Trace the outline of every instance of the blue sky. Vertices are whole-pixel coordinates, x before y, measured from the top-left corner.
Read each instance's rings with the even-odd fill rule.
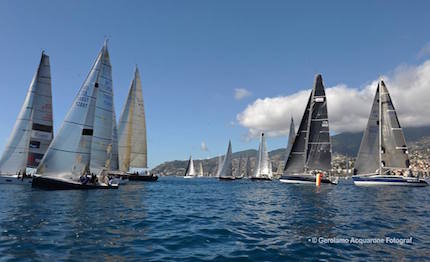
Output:
[[[147,113],[149,164],[151,168],[165,160],[184,159],[191,153],[196,159],[223,154],[231,137],[234,151],[258,147],[257,139],[246,139],[249,130],[237,122],[236,116],[258,98],[286,96],[311,87],[315,73],[322,73],[327,87],[342,83],[361,88],[380,75],[390,73],[401,64],[419,64],[423,58],[417,54],[430,40],[430,4],[425,1],[296,1],[234,1],[0,1],[0,92],[1,113],[0,148],[4,147],[40,57],[40,52],[44,49],[51,58],[55,131],[59,127],[100,48],[105,37],[109,37],[109,49],[112,61],[116,111],[119,116],[131,80],[134,65],[138,64],[142,76],[145,107]],[[284,135],[268,139],[268,146],[272,150],[286,145],[287,139]],[[240,100],[234,99],[235,88],[244,88],[252,94]],[[200,148],[201,141],[206,141],[209,151],[204,153]],[[285,115],[285,121],[289,122],[289,115]]]

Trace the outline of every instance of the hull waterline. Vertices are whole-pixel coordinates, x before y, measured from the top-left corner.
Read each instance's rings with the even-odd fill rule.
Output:
[[[293,175],[289,175],[287,176],[283,176],[280,178],[280,182],[282,183],[289,184],[311,184],[315,185],[316,183],[316,176],[309,176]],[[336,182],[324,177],[321,179],[321,183],[324,184],[328,184],[337,185],[337,183]]]
[[[272,179],[265,177],[251,177],[250,179],[253,181],[271,181]]]
[[[150,182],[154,182],[158,180],[158,176],[152,175],[129,175],[128,178],[129,181],[137,181]]]
[[[220,180],[228,180],[233,181],[231,180],[236,180],[236,177],[224,176],[220,177],[217,178]]]
[[[116,184],[109,185],[93,184],[82,184],[77,182],[67,181],[59,179],[48,178],[46,177],[35,176],[33,179],[32,183],[32,187],[38,188],[46,190],[78,190],[101,189],[118,189],[118,185]]]
[[[421,179],[412,178],[394,177],[353,177],[353,181],[356,186],[399,186],[418,187],[422,187],[429,186],[427,182]]]

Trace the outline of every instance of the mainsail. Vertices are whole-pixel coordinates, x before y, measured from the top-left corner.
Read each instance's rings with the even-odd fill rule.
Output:
[[[378,84],[373,104],[366,129],[363,136],[355,166],[357,174],[373,174],[377,173],[382,174],[384,169],[405,169],[409,168],[409,161],[408,150],[402,129],[399,122],[396,111],[393,104],[389,93],[382,79]]]
[[[92,172],[99,173],[103,170],[107,170],[111,169],[111,161],[113,156],[114,116],[112,80],[112,70],[106,41],[95,62],[99,64],[98,69],[98,75],[96,80],[98,85],[94,121],[93,135],[92,138],[90,168]]]
[[[311,170],[316,170],[331,171],[331,144],[329,130],[329,126],[327,110],[327,101],[321,75],[317,75],[302,118],[299,128],[292,144],[284,170],[284,174],[301,174]]]
[[[195,176],[196,174],[194,167],[193,161],[191,156],[190,156],[187,166],[185,173],[185,176]]]
[[[81,175],[89,171],[91,158],[91,148],[94,129],[94,119],[96,108],[96,102],[98,95],[99,81],[103,81],[101,77],[102,60],[103,54],[99,54],[89,73],[72,104],[58,133],[50,145],[37,170],[37,174],[49,177],[68,179],[77,181]],[[105,51],[103,46],[101,53]]]
[[[219,177],[229,177],[233,176],[232,169],[232,150],[231,141],[229,141],[228,148],[225,156],[223,162],[222,167],[219,174]]]
[[[271,160],[270,160],[265,139],[264,133],[262,133],[259,148],[257,155],[257,161],[256,168],[254,172],[254,177],[259,178],[264,177],[268,178],[272,178],[273,177],[272,170]]]
[[[110,169],[113,170],[119,170],[119,164],[118,145],[118,131],[117,127],[116,120],[115,110],[113,110],[113,116],[112,143],[112,148],[110,162]]]
[[[312,98],[310,120],[308,123],[307,151],[305,169],[308,170],[318,170],[329,171],[332,169],[331,162],[331,145],[329,129],[329,123],[327,109],[327,101],[321,75],[317,75],[312,94]]]
[[[37,70],[32,80],[20,112],[15,123],[13,130],[0,160],[0,173],[7,174],[25,173],[27,167],[37,167],[46,151],[53,137],[52,102],[51,87],[50,66],[49,57],[42,51],[41,59]]]
[[[141,79],[137,67],[136,68],[133,80],[131,84],[125,106],[121,114],[118,128],[119,150],[119,156],[120,170],[126,172],[130,170],[130,168],[147,168],[147,148],[146,127],[144,105],[142,93]]]

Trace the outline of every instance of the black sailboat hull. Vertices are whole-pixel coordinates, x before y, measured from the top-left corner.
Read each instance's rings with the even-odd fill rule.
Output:
[[[118,189],[118,185],[105,185],[83,184],[71,182],[49,178],[37,176],[33,178],[32,183],[32,187],[48,190],[79,190],[100,189]]]
[[[283,176],[280,178],[280,182],[290,184],[315,184],[316,182],[316,176],[306,175],[300,176],[302,175],[285,175],[287,176]],[[336,185],[338,183],[335,183],[328,178],[324,177],[321,180],[321,184],[332,184]]]
[[[234,177],[230,176],[232,177],[225,176],[221,176],[223,177],[218,177],[219,180],[227,180],[231,181],[236,180],[236,177]]]
[[[253,181],[271,181],[272,179],[265,177],[251,177],[250,179]]]
[[[152,175],[135,175],[131,174],[133,175],[128,175],[129,182],[130,181],[139,181],[150,182],[154,182],[158,180],[158,176]]]

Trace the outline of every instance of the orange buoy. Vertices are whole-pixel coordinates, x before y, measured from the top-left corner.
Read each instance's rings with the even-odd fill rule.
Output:
[[[322,173],[318,173],[316,176],[316,186],[319,187],[321,183]]]

